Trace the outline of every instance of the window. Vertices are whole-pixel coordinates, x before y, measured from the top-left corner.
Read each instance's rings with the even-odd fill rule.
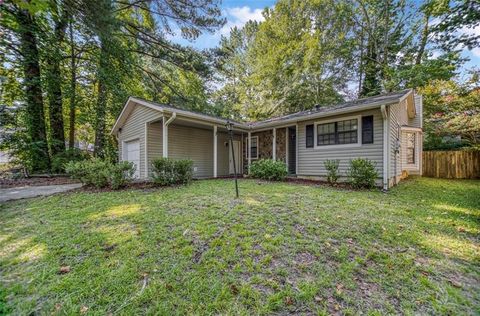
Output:
[[[255,137],[251,137],[251,143],[250,145],[251,149],[251,153],[250,154],[252,159],[257,159],[258,157],[258,136],[253,136]]]
[[[313,148],[314,146],[314,125],[312,124],[310,125],[306,125],[306,148]]]
[[[365,144],[372,144],[374,135],[373,128],[373,116],[366,116],[362,117],[362,143]]]
[[[407,149],[406,153],[407,159],[407,164],[415,164],[415,148],[416,146],[415,133],[411,132],[407,132],[406,135]]]
[[[358,119],[350,119],[346,120],[322,124],[317,124],[317,146],[335,145],[344,144],[353,144],[358,143]]]

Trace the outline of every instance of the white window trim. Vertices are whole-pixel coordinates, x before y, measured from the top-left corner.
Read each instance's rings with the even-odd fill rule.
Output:
[[[362,145],[362,132],[361,134],[362,128],[362,115],[358,115],[354,116],[351,116],[338,118],[334,119],[317,121],[314,122],[314,149],[317,150],[326,149],[341,148],[358,147]],[[345,144],[338,144],[332,145],[318,146],[317,137],[318,139],[318,130],[317,126],[323,124],[341,121],[348,120],[352,119],[357,119],[357,143]]]
[[[256,156],[251,156],[251,158],[252,159],[258,159],[259,149],[259,136],[251,136],[250,138],[250,146],[249,150],[250,148],[249,154],[251,155],[252,144],[252,141],[251,140],[254,138],[256,138],[257,146]]]
[[[405,138],[406,136],[405,144],[406,142],[405,151],[405,161],[406,167],[411,167],[409,168],[415,167],[417,166],[418,158],[419,160],[418,153],[418,132],[417,132],[410,130],[406,130],[405,133],[406,133]],[[413,134],[414,140],[414,145],[413,150],[414,148],[414,153],[413,158],[414,156],[414,161],[413,163],[409,163],[408,160],[408,135],[406,135],[410,133],[411,134]]]

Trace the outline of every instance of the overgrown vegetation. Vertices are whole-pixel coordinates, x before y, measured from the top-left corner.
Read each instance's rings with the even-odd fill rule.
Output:
[[[284,180],[287,175],[287,168],[286,164],[282,161],[270,159],[262,159],[252,162],[250,168],[249,173],[251,177],[266,180],[273,180],[277,181]]]
[[[329,182],[331,184],[335,184],[337,181],[339,176],[338,171],[340,160],[325,160],[324,163],[325,168],[327,171],[327,182]]]
[[[255,119],[328,105],[359,96],[368,96],[405,88],[422,88],[438,80],[445,82],[456,80],[464,61],[458,49],[478,47],[480,36],[474,32],[464,32],[478,26],[480,5],[477,1],[412,0],[360,1],[308,0],[280,0],[263,11],[263,22],[250,21],[241,27],[233,27],[228,35],[222,37],[218,47],[202,51],[178,43],[180,38],[193,40],[203,33],[218,31],[225,24],[219,0],[149,0],[127,1],[85,0],[73,1],[59,0],[13,1],[2,1],[0,24],[0,124],[3,128],[0,141],[0,149],[9,151],[20,165],[33,172],[60,171],[56,160],[75,158],[64,154],[67,147],[72,149],[80,143],[82,148],[93,147],[95,156],[113,161],[118,157],[115,139],[108,133],[128,96],[133,95],[187,109],[239,119]],[[461,136],[471,143],[471,137],[458,129],[466,123],[473,128],[478,124],[469,113],[463,121],[453,113],[443,117],[451,122],[454,137]],[[434,107],[445,102],[441,100],[425,106]],[[478,90],[478,86],[469,86],[469,91]]]
[[[468,315],[476,313],[480,302],[479,233],[480,181],[445,180],[418,178],[405,181],[385,194],[378,191],[357,191],[279,182],[265,183],[239,179],[240,199],[233,199],[233,182],[229,180],[194,181],[190,186],[150,190],[92,193],[74,193],[8,203],[0,206],[0,265],[2,269],[0,303],[5,302],[4,309],[15,315],[42,314],[177,314],[265,315],[302,313],[319,315],[340,314],[418,314]]]
[[[159,185],[164,186],[179,184],[187,184],[191,182],[193,175],[193,161],[188,159],[179,159],[159,158],[152,161],[152,178],[153,182]]]
[[[347,171],[348,180],[351,185],[355,188],[371,188],[375,187],[375,183],[378,177],[378,173],[376,169],[375,163],[368,159],[358,158],[350,160],[349,164],[349,168]]]
[[[84,185],[100,188],[110,187],[110,188],[115,190],[124,186],[133,180],[133,175],[135,171],[135,167],[133,163],[124,161],[119,163],[114,163],[96,158],[96,159],[80,161],[76,162],[72,161],[66,164],[65,169],[68,174],[74,179],[81,181]]]

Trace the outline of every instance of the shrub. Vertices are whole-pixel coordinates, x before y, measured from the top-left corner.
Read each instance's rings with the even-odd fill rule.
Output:
[[[159,158],[152,161],[152,178],[155,183],[162,186],[178,184],[185,184],[189,183],[192,179],[193,173],[193,161],[188,159],[182,160],[175,160],[167,158]]]
[[[287,175],[287,167],[285,163],[281,161],[278,161],[270,159],[262,159],[252,163],[250,167],[250,175],[255,178],[258,178],[266,180],[284,180]]]
[[[372,188],[375,186],[375,182],[378,176],[375,166],[374,162],[370,161],[371,160],[361,158],[357,158],[350,161],[350,166],[347,172],[348,177],[351,185],[356,188]]]
[[[110,172],[109,175],[109,179],[110,187],[115,190],[120,188],[132,181],[135,170],[134,164],[131,162],[124,161],[116,164],[111,164]]]
[[[337,182],[339,175],[338,177],[338,172],[339,164],[340,160],[326,160],[325,162],[324,160],[324,165],[327,171],[327,181],[331,184],[333,184]]]
[[[109,186],[113,189],[117,189],[131,181],[135,169],[133,163],[128,162],[124,162],[117,164],[113,164],[109,162],[98,159],[91,159],[93,160],[88,160],[76,162],[70,162],[66,164],[65,171],[73,178],[79,180],[84,184],[89,186],[93,186],[97,188],[103,188]]]
[[[58,154],[52,157],[51,162],[51,173],[61,173],[65,172],[65,167],[67,163],[73,161],[73,162],[86,160],[90,159],[90,155],[85,151],[76,148],[70,149],[70,148],[63,152]]]

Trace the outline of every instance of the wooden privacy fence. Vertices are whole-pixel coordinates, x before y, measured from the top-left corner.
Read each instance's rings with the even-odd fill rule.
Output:
[[[441,178],[480,178],[480,151],[423,151],[423,176]]]

